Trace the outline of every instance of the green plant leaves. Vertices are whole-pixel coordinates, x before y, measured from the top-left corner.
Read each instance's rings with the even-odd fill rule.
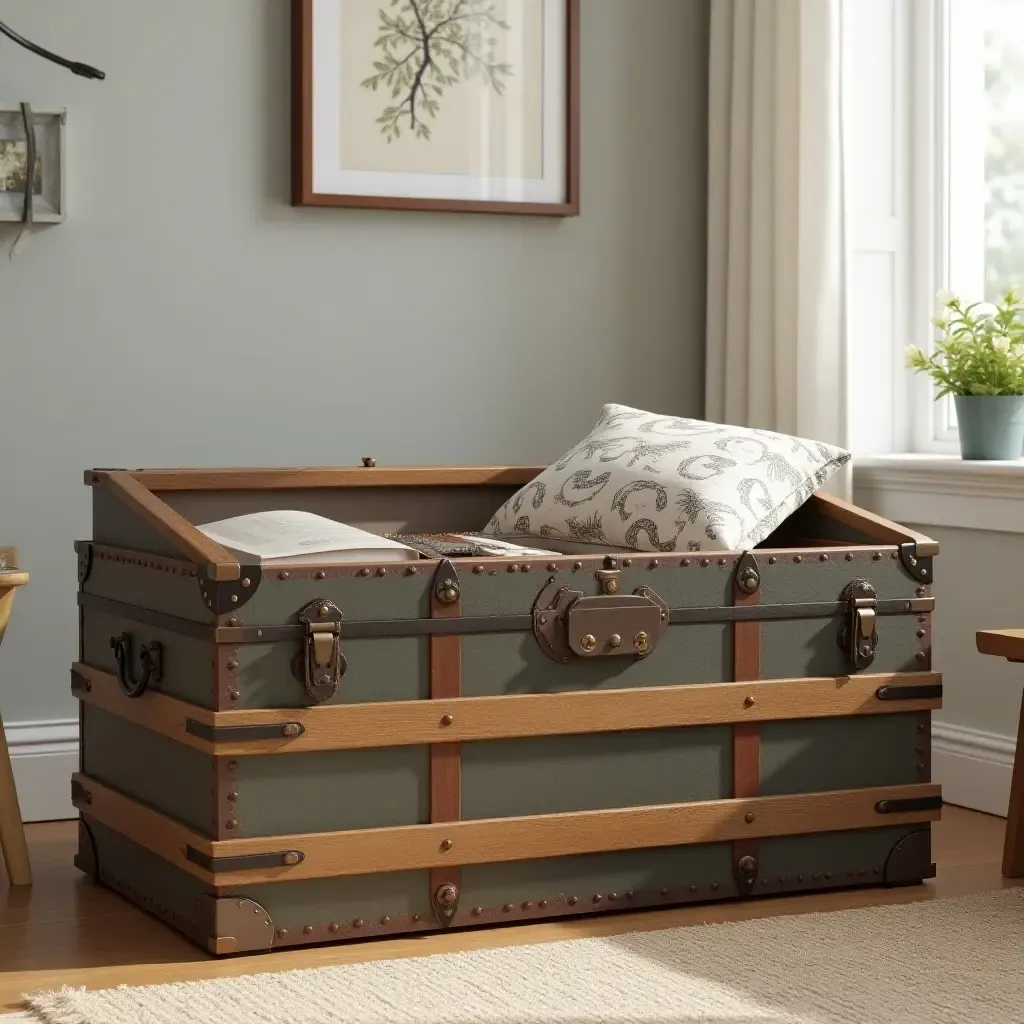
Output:
[[[1012,288],[997,304],[978,302],[965,306],[957,297],[942,292],[943,308],[933,321],[943,332],[929,355],[912,345],[906,352],[906,366],[913,371],[927,374],[936,385],[936,400],[947,395],[1024,395],[1024,323],[1021,319],[1022,308],[1015,292]]]

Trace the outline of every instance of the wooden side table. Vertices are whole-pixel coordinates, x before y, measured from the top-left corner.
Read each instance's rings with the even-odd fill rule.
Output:
[[[1022,700],[1021,716],[1018,729],[1003,853],[1002,873],[1005,877],[1016,878],[1024,877],[1024,700]],[[977,650],[981,653],[1005,658],[1012,662],[1024,662],[1024,629],[979,631],[976,635]]]
[[[0,842],[11,885],[30,885],[32,880],[26,840],[2,718],[0,716]],[[14,548],[0,548],[0,644],[3,640],[17,588],[29,582],[29,574],[17,568],[17,554]]]

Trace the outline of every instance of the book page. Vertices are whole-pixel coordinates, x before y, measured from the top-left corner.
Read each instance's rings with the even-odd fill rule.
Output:
[[[396,541],[312,513],[290,510],[275,510],[245,515],[196,527],[211,538],[226,547],[253,555],[265,560],[342,551],[375,553],[409,551],[409,557],[414,557],[416,553]]]

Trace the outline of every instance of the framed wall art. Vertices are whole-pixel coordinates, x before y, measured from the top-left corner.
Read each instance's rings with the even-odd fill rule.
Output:
[[[579,57],[579,0],[293,0],[293,205],[574,215],[578,213]]]
[[[65,110],[37,110],[12,104],[0,106],[0,221],[29,221],[43,223],[59,222],[65,220]],[[30,148],[26,127],[26,117],[31,121],[33,144]],[[31,206],[26,219],[26,198],[30,194]]]

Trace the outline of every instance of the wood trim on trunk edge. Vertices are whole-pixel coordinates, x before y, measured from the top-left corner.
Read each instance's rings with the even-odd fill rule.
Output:
[[[876,808],[881,800],[941,799],[941,786],[922,784],[742,799],[733,799],[371,829],[214,841],[77,772],[73,777],[73,803],[81,811],[206,882],[222,887],[479,864],[508,862],[591,853],[848,830],[929,822],[941,818],[941,808],[880,813]],[[302,859],[292,865],[213,873],[186,858],[188,847],[207,857],[231,858],[299,851]]]
[[[113,674],[77,663],[72,668],[73,695],[84,702],[207,753],[223,756],[262,755],[562,735],[879,714],[903,713],[941,709],[942,698],[882,700],[875,695],[880,688],[941,684],[941,673],[905,673],[645,687],[632,689],[323,705],[309,708],[214,711],[151,690],[134,699],[126,698]],[[216,729],[297,723],[304,729],[299,736],[249,740],[207,740],[187,732],[188,720]],[[450,714],[451,724],[441,723]]]
[[[210,565],[212,577],[217,580],[232,580],[240,578],[240,567],[236,558],[225,548],[213,541],[167,504],[133,474],[121,470],[97,475],[95,483],[107,488],[122,504],[173,543],[184,557],[196,563]]]

